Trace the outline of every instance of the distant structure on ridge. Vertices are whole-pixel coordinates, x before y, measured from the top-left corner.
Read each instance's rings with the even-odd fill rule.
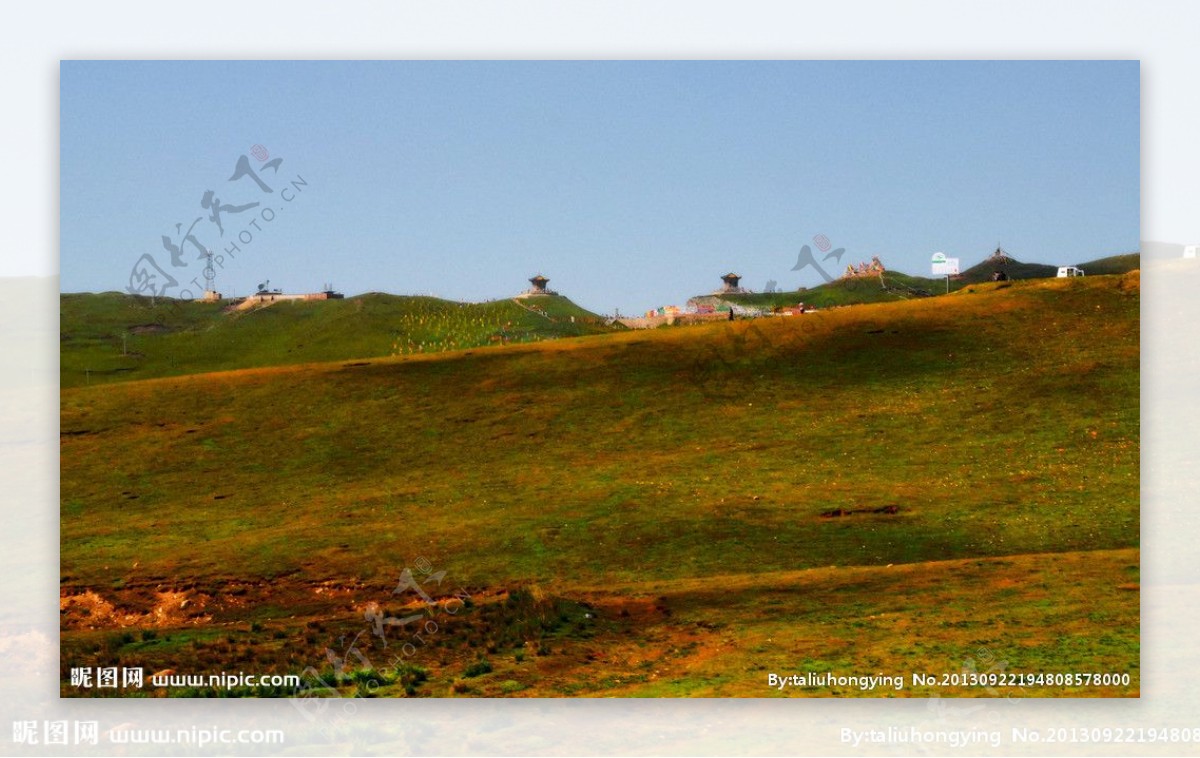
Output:
[[[332,300],[339,300],[344,298],[343,294],[334,290],[332,284],[324,284],[322,291],[306,293],[286,293],[278,288],[270,289],[270,279],[258,284],[257,290],[254,294],[233,302],[229,309],[233,311],[240,311],[281,302]]]
[[[524,297],[544,295],[553,295],[558,293],[548,289],[547,285],[550,280],[539,273],[528,280],[532,286],[517,297]]]
[[[988,263],[999,266],[1005,266],[1013,262],[1012,258],[1002,247],[998,246],[995,251],[991,254],[987,260]]]
[[[722,276],[723,286],[716,294],[741,294],[749,292],[746,289],[739,286],[739,282],[742,277],[738,274],[730,272]]]
[[[852,265],[848,265],[841,278],[850,278],[876,276],[883,274],[886,270],[878,256],[873,256],[870,262],[862,262],[856,266]]]
[[[1006,281],[1010,278],[1008,273],[1007,268],[1014,261],[1003,248],[998,245],[996,249],[988,258],[985,262],[993,266],[993,272],[991,276],[991,281]]]
[[[216,291],[215,276],[215,270],[213,266],[213,254],[211,249],[206,249],[202,256],[205,261],[205,267],[203,270],[203,274],[205,281],[205,287],[202,302],[211,303],[219,302],[223,299],[220,292]]]

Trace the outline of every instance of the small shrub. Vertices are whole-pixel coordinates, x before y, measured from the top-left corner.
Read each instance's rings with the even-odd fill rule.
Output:
[[[391,684],[396,680],[395,672],[388,674],[373,668],[362,668],[343,672],[335,678],[340,683],[350,682],[356,684],[360,690],[367,688],[373,689],[379,686]]]
[[[415,685],[425,682],[428,678],[428,671],[424,668],[419,666],[404,664],[401,669],[397,669],[397,674],[402,681]]]
[[[493,667],[489,660],[485,658],[481,658],[468,666],[464,672],[464,677],[472,678],[484,675],[493,672]]]
[[[533,593],[528,588],[520,588],[510,592],[508,599],[508,604],[513,605],[532,605],[534,601]]]
[[[355,697],[364,698],[372,698],[376,697],[375,690],[377,686],[372,679],[367,681],[356,682]]]

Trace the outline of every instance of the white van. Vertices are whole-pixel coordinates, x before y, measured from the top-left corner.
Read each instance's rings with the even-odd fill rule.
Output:
[[[1067,266],[1063,267],[1059,267],[1057,275],[1058,278],[1074,277],[1079,276],[1084,276],[1085,272],[1080,268],[1072,266]]]

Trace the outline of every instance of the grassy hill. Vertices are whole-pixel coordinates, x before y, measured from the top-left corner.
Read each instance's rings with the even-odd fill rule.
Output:
[[[1053,278],[1057,276],[1058,267],[1053,265],[1023,262],[1010,258],[1008,263],[1001,265],[989,260],[985,260],[962,271],[959,276],[951,279],[951,290],[958,289],[971,284],[977,284],[991,281],[993,275],[997,270],[1001,270],[1012,280],[1047,278]]]
[[[1076,265],[1084,270],[1087,275],[1108,275],[1121,274],[1140,269],[1140,253],[1131,253],[1112,256],[1077,264]]]
[[[1027,263],[1011,259],[1007,264],[1000,266],[989,260],[985,260],[962,272],[960,276],[951,282],[951,290],[968,285],[991,281],[994,272],[1001,269],[1007,274],[1010,280],[1045,278],[1057,277],[1058,265]],[[1087,275],[1106,275],[1123,274],[1140,268],[1140,253],[1131,253],[1102,258],[1086,262],[1070,264],[1082,268]]]
[[[776,694],[765,689],[766,671],[956,671],[982,647],[1001,651],[1011,670],[1117,670],[1134,674],[1126,688],[1042,691],[1042,695],[1136,694],[1138,649],[1139,286],[1135,275],[975,285],[947,297],[872,304],[789,319],[766,319],[355,361],[241,370],[62,390],[62,511],[63,667],[82,659],[290,671],[324,665],[325,648],[365,630],[371,658],[391,657],[362,618],[372,601],[398,616],[408,607],[391,593],[403,568],[427,563],[446,574],[431,591],[441,604],[432,641],[383,687],[384,694]],[[449,613],[454,591],[471,595],[471,606]],[[988,695],[963,687],[940,694]]]
[[[721,295],[720,299],[747,307],[769,310],[775,307],[793,306],[800,302],[815,308],[827,308],[848,305],[871,303],[893,302],[944,293],[945,289],[944,281],[912,276],[898,272],[886,271],[882,277],[867,277],[840,279],[815,287],[799,291]]]
[[[841,279],[800,291],[722,295],[719,299],[746,307],[770,310],[775,307],[794,306],[800,301],[817,309],[857,304],[899,301],[948,293],[946,279],[908,275],[897,271],[886,271],[882,277],[868,277]],[[1027,263],[1011,259],[1003,267],[985,259],[949,281],[949,293],[968,286],[991,281],[995,271],[1002,268],[1011,280],[1055,278],[1059,267],[1046,264]],[[1140,253],[1132,253],[1103,258],[1078,264],[1089,275],[1104,275],[1123,274],[1140,268]]]
[[[397,296],[375,293],[339,300],[303,302],[288,301],[244,312],[228,313],[223,305],[160,299],[152,304],[149,298],[111,292],[99,294],[65,294],[61,296],[61,351],[60,381],[65,387],[221,370],[410,354],[433,353],[510,342],[523,342],[609,332],[600,317],[581,308],[563,296],[544,296],[469,305],[430,297]]]

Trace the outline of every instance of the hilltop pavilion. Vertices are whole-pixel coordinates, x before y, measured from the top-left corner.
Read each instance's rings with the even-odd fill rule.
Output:
[[[745,289],[739,286],[739,282],[742,277],[738,274],[731,272],[720,277],[724,283],[720,293],[723,294],[729,294],[746,293]]]

